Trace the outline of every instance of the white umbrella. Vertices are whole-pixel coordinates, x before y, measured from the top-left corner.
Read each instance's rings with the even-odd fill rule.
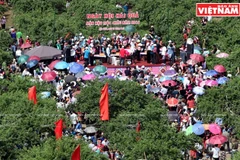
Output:
[[[200,87],[196,86],[198,87],[194,87],[193,90],[193,92],[198,95],[203,95],[205,90],[204,88]]]
[[[187,40],[187,44],[193,44],[193,39],[192,38],[188,38]]]
[[[91,126],[87,127],[84,129],[85,132],[91,134],[92,133],[96,133],[97,131],[95,127]]]

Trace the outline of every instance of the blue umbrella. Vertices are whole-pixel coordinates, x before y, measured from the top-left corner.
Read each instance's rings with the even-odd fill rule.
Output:
[[[217,79],[218,84],[225,84],[229,79],[226,77],[221,77]]]
[[[71,66],[70,67],[69,71],[72,73],[76,74],[77,73],[84,71],[84,66],[83,66],[80,64],[76,63]]]
[[[219,73],[214,70],[210,70],[206,72],[205,75],[208,76],[215,76]]]
[[[38,60],[29,60],[31,61],[27,62],[26,66],[28,67],[26,68],[31,68],[37,65],[38,64]]]
[[[70,64],[69,62],[69,68],[75,64],[79,64],[75,62],[71,62]]]
[[[172,80],[172,78],[170,77],[164,76],[160,78],[159,81],[162,82],[168,80]]]
[[[178,75],[177,80],[183,82],[184,81],[184,77],[179,76]]]
[[[56,64],[54,67],[55,69],[64,70],[62,69],[66,69],[70,66],[69,65],[68,63],[64,61],[61,61],[57,63]]]
[[[49,98],[51,94],[51,93],[47,91],[45,92],[41,92],[42,97],[41,95],[41,97],[42,99],[47,98]]]
[[[174,70],[168,70],[164,72],[164,76],[174,76],[177,72]]]
[[[99,78],[101,79],[114,79],[114,76],[108,75],[107,76],[103,76]]]
[[[205,131],[204,127],[201,123],[198,123],[194,124],[192,128],[194,134],[195,133],[197,135],[202,135]]]

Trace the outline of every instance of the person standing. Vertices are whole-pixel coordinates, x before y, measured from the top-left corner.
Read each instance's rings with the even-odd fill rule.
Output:
[[[85,66],[88,66],[89,63],[90,51],[88,47],[86,47],[84,52],[84,56]]]
[[[213,156],[213,160],[219,160],[220,150],[218,147],[218,145],[214,145],[216,146],[213,148],[212,149],[213,155],[212,158]]]
[[[123,45],[120,51],[120,65],[123,66],[124,66],[126,55],[126,51]]]
[[[162,49],[161,55],[162,54],[163,65],[164,64],[166,63],[166,59],[167,49],[164,43],[163,42],[162,46],[161,50]]]
[[[6,29],[6,17],[4,15],[1,19],[1,27],[2,29]]]

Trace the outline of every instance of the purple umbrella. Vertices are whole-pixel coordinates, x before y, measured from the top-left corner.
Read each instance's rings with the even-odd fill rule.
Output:
[[[114,76],[108,75],[107,76],[103,76],[99,79],[114,79]]]
[[[82,79],[85,80],[92,80],[96,78],[97,77],[93,74],[87,74],[83,76]]]
[[[174,76],[177,72],[174,70],[168,70],[164,72],[164,76]]]

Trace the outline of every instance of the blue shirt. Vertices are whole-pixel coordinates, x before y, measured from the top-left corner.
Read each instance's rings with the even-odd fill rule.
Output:
[[[84,58],[87,59],[88,59],[90,55],[90,51],[89,50],[85,50],[84,53]]]
[[[75,130],[76,129],[81,129],[82,127],[81,123],[77,123]]]

